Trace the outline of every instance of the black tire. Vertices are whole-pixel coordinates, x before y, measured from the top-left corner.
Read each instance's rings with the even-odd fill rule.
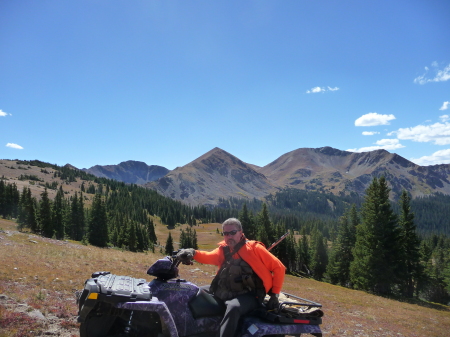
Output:
[[[85,321],[81,323],[80,328],[80,337],[105,337],[108,333],[115,321],[116,317],[112,316],[105,315],[101,316],[95,316],[87,317]]]
[[[80,337],[106,337],[110,331],[115,322],[117,318],[116,316],[112,316],[108,314],[110,311],[110,305],[103,303],[98,303],[94,308],[87,316],[84,321],[80,325]]]

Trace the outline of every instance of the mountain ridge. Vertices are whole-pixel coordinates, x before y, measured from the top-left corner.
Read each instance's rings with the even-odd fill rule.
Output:
[[[327,146],[319,148],[299,148],[284,154],[262,167],[245,162],[224,150],[216,147],[185,165],[176,168],[150,180],[143,179],[142,169],[130,173],[126,169],[135,163],[133,167],[161,167],[156,165],[149,166],[142,162],[126,161],[118,165],[96,166],[86,171],[95,175],[137,184],[153,189],[166,196],[191,205],[206,205],[213,206],[218,204],[219,199],[232,197],[252,199],[261,199],[282,189],[291,188],[343,195],[354,193],[364,195],[366,189],[374,177],[385,176],[391,189],[391,199],[396,199],[404,189],[411,193],[413,198],[437,193],[450,194],[450,164],[442,164],[430,166],[419,166],[397,154],[382,150],[358,153],[340,150]]]
[[[166,175],[169,171],[167,168],[156,165],[147,165],[145,162],[129,160],[120,163],[117,165],[95,165],[88,169],[83,168],[82,171],[92,174],[98,177],[112,179],[122,181],[126,183],[144,184],[150,181],[156,180]]]

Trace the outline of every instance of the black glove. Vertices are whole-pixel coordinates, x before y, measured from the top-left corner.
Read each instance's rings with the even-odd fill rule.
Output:
[[[279,304],[278,296],[280,295],[271,293],[270,296],[270,298],[266,305],[266,307],[268,310],[272,310],[278,308]]]
[[[192,260],[196,252],[195,251],[193,248],[189,248],[185,249],[181,249],[177,254],[177,259],[183,264],[187,265],[191,265],[192,264]]]

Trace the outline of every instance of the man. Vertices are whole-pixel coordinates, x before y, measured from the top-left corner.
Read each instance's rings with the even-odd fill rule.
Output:
[[[234,336],[241,316],[257,308],[263,301],[266,293],[270,294],[270,299],[266,306],[273,310],[278,304],[278,297],[284,280],[285,268],[281,261],[268,251],[261,242],[246,240],[240,221],[235,218],[229,218],[222,225],[224,240],[219,243],[219,247],[210,252],[195,250],[191,248],[183,249],[178,253],[177,257],[183,264],[190,264],[192,259],[204,264],[211,264],[220,267],[210,287],[209,291],[224,301],[226,306],[226,311],[220,326],[220,337],[227,337]]]

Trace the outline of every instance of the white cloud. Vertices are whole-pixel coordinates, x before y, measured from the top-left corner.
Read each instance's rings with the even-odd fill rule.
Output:
[[[442,122],[446,122],[450,119],[449,115],[443,115],[438,117],[440,118]]]
[[[398,139],[384,139],[377,141],[374,146],[364,147],[357,149],[349,149],[346,151],[355,152],[366,152],[383,149],[388,150],[393,150],[405,147],[401,144],[400,143]]]
[[[355,120],[355,126],[369,126],[386,125],[390,125],[389,121],[397,118],[392,114],[388,115],[379,114],[375,112],[371,112],[362,116]]]
[[[446,149],[444,150],[440,150],[436,152],[429,156],[425,156],[418,158],[411,158],[410,160],[415,163],[422,166],[441,164],[449,164],[450,162],[450,149]]]
[[[17,144],[12,143],[8,143],[7,142],[6,147],[8,147],[16,149],[23,149],[23,147]]]
[[[409,140],[420,142],[431,142],[437,145],[446,145],[450,144],[450,123],[445,122],[443,123],[437,123],[430,125],[419,125],[414,127],[408,128],[401,128],[396,131],[390,132],[388,135],[396,134],[398,139]]]
[[[317,93],[329,91],[336,91],[340,89],[337,87],[332,88],[328,86],[327,88],[315,87],[311,89],[306,91],[306,93],[310,94],[311,93]]]
[[[371,131],[364,131],[363,130],[362,135],[367,136],[376,135],[374,134],[378,134],[381,132]]]
[[[306,93],[319,93],[325,90],[319,87],[315,87],[310,90],[306,91]]]
[[[431,82],[442,82],[446,81],[450,79],[450,64],[445,67],[441,70],[438,69],[438,65],[436,61],[432,63],[432,68],[434,68],[435,73],[434,77],[427,77],[427,72],[428,74],[429,68],[425,66],[425,74],[414,79],[413,83],[423,84],[421,85]]]
[[[8,115],[12,115],[10,114],[5,112],[0,109],[0,116],[3,117]]]
[[[442,106],[439,110],[447,110],[449,106],[450,102],[449,101],[445,101],[447,102],[444,102]]]

